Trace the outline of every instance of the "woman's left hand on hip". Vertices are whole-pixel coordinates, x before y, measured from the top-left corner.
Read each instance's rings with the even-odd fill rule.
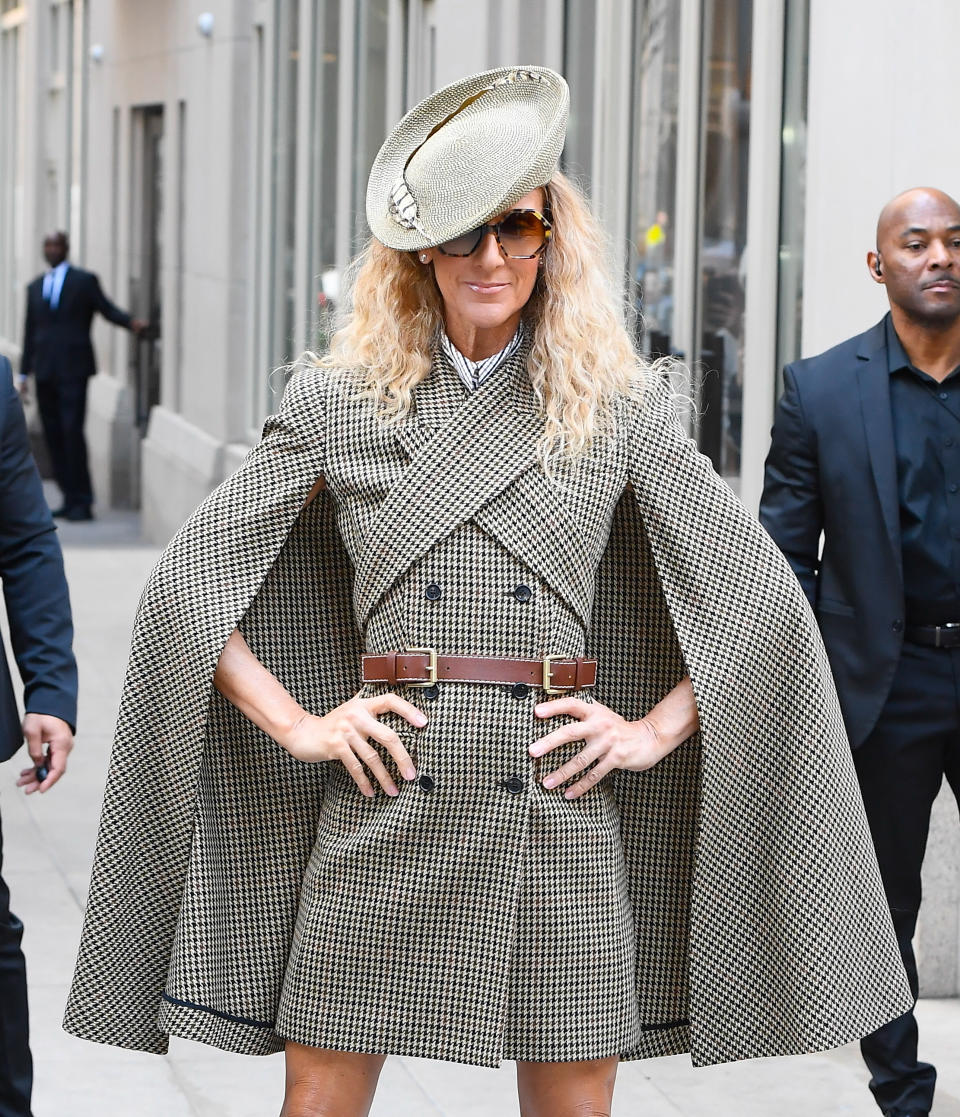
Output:
[[[539,703],[534,711],[538,717],[545,718],[567,715],[577,719],[556,729],[530,746],[529,751],[532,757],[543,756],[560,746],[576,741],[584,741],[585,747],[562,766],[543,777],[542,784],[549,790],[579,776],[577,782],[564,791],[566,799],[576,799],[590,790],[611,771],[618,768],[640,771],[650,768],[671,750],[661,739],[658,730],[646,718],[631,723],[601,703],[588,703],[578,698],[570,697]]]

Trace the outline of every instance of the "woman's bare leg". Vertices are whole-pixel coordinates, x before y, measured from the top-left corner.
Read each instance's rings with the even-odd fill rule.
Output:
[[[306,1046],[288,1041],[285,1048],[286,1070],[285,1097],[280,1117],[366,1117],[370,1109],[385,1056],[334,1051]]]
[[[517,1062],[518,1093],[521,1117],[610,1117],[619,1057],[614,1056],[606,1059],[559,1063]]]

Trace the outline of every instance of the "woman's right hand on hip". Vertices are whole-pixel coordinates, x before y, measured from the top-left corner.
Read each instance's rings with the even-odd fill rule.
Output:
[[[413,780],[416,774],[414,765],[398,734],[379,720],[379,715],[390,710],[417,728],[425,727],[427,717],[416,707],[391,691],[368,698],[356,696],[321,717],[304,712],[278,742],[296,759],[309,763],[341,761],[364,796],[373,797],[374,791],[367,769],[389,796],[397,796],[398,790],[372,741],[378,743],[390,754],[404,779]]]

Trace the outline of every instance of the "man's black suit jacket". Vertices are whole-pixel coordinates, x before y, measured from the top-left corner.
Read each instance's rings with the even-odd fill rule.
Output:
[[[851,744],[857,748],[872,730],[886,700],[901,655],[905,607],[902,569],[898,485],[884,319],[870,330],[818,356],[788,365],[784,373],[784,392],[778,406],[760,510],[760,520],[785,554],[815,611],[830,660]]]
[[[24,710],[57,716],[75,727],[77,698],[77,667],[72,651],[72,620],[60,546],[31,453],[22,407],[13,385],[10,363],[0,357],[0,572],[13,652],[24,686]],[[3,646],[0,640],[0,761],[8,759],[22,744],[17,704]]]
[[[34,373],[38,380],[49,379],[87,378],[95,373],[96,367],[90,332],[93,315],[98,312],[114,324],[127,328],[131,325],[131,316],[115,306],[105,295],[95,274],[72,266],[67,269],[56,310],[43,297],[43,276],[38,277],[27,287],[27,305],[23,351],[20,370],[22,374]]]

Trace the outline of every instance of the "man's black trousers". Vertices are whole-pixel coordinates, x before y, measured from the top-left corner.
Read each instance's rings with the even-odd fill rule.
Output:
[[[921,870],[928,834],[931,809],[945,775],[960,805],[960,649],[938,649],[906,643],[887,703],[873,732],[853,755],[898,941],[915,999],[918,992],[918,973],[912,943],[921,901]],[[918,1062],[918,1031],[914,1015],[911,1011],[861,1041],[861,1050],[872,1076],[870,1087],[882,1112],[899,1117],[930,1112],[937,1073],[932,1066]]]
[[[66,508],[89,509],[93,502],[92,489],[88,466],[84,428],[88,379],[84,376],[72,376],[67,378],[47,377],[36,381],[37,400],[46,443],[49,451],[56,481],[61,490]]]
[[[30,1117],[30,1101],[32,1089],[32,1065],[29,1042],[27,991],[25,960],[21,948],[23,925],[10,910],[8,888],[0,875],[0,1117]],[[0,869],[2,869],[2,831],[0,831]]]

